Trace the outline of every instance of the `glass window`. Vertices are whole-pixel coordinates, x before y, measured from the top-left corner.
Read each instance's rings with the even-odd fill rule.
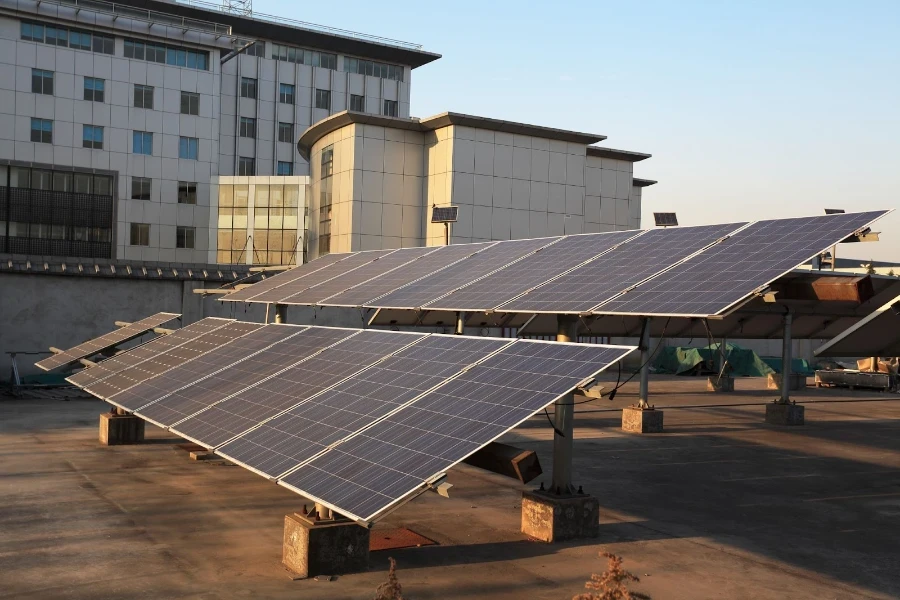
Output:
[[[154,87],[145,85],[135,84],[134,87],[134,107],[149,109],[153,109],[154,105]]]
[[[179,158],[185,159],[198,160],[199,146],[199,142],[198,138],[180,137],[179,142]]]
[[[195,227],[178,226],[176,232],[176,248],[189,248],[191,249],[195,247]]]
[[[84,87],[83,96],[84,100],[100,102],[104,102],[105,82],[103,79],[84,77]]]
[[[21,39],[31,41],[40,42],[44,42],[44,29],[43,25],[25,22],[23,21],[20,28],[21,34]]]
[[[52,175],[51,171],[34,169],[32,172],[31,181],[31,189],[47,190],[51,190],[52,182]]]
[[[53,95],[54,91],[54,72],[46,70],[36,69],[32,69],[32,92],[42,94]]]
[[[83,147],[94,149],[103,149],[103,140],[104,128],[100,126],[84,125],[83,128]]]
[[[181,114],[198,115],[199,113],[199,101],[200,97],[199,94],[181,91]]]
[[[293,124],[289,123],[279,122],[278,127],[278,141],[283,142],[293,143],[294,139],[293,130]]]
[[[255,138],[256,136],[256,119],[252,118],[242,117],[241,116],[239,124],[239,133],[240,137]]]
[[[333,145],[329,145],[323,149],[321,157],[321,171],[320,180],[329,177],[333,174]]]
[[[247,48],[246,53],[249,56],[265,56],[265,42],[261,41],[257,41],[251,45]]]
[[[331,94],[329,90],[316,89],[315,96],[315,107],[321,109],[330,110],[331,106]]]
[[[133,153],[138,154],[152,155],[153,151],[153,135],[151,132],[133,131]]]
[[[68,31],[64,28],[52,26],[46,26],[45,31],[45,42],[48,44],[60,46],[68,46]]]
[[[277,163],[277,176],[293,176],[293,162],[279,161]]]
[[[53,191],[69,192],[73,192],[73,173],[69,172],[53,171]]]
[[[333,54],[325,53],[319,53],[319,62],[318,67],[324,68],[332,70],[336,70],[337,60],[337,56]]]
[[[92,48],[94,52],[109,54],[114,54],[114,49],[115,43],[113,37],[106,36],[95,34],[93,34],[93,39]]]
[[[365,112],[365,97],[362,95],[350,94],[350,110],[358,112]]]
[[[45,119],[31,118],[31,142],[48,143],[52,143],[52,137],[53,121]]]
[[[140,223],[130,223],[130,245],[139,246],[149,246],[149,242],[150,224]]]
[[[383,107],[384,110],[383,113],[385,116],[396,117],[398,116],[398,102],[394,100],[384,100]]]
[[[112,177],[98,175],[93,177],[93,192],[95,195],[112,196]]]
[[[74,173],[74,189],[75,193],[87,194],[91,194],[91,176],[83,173]]]
[[[69,46],[74,49],[91,50],[92,45],[91,42],[91,34],[87,32],[73,31],[69,31]]]
[[[240,93],[241,97],[256,99],[257,97],[257,80],[250,78],[242,77],[241,80]]]
[[[152,191],[152,179],[143,177],[132,177],[131,184],[131,198],[138,200],[150,200]]]
[[[279,98],[279,102],[292,105],[295,104],[295,86],[293,85],[281,83],[280,85]]]
[[[169,47],[157,44],[143,42],[131,39],[124,39],[124,57],[152,62],[163,63],[175,66],[204,70],[208,70],[208,53],[181,47]],[[112,38],[109,38],[109,46],[104,42],[102,52],[113,53]],[[94,48],[97,52],[97,41],[95,35]]]
[[[178,181],[178,203],[183,204],[197,204],[197,182],[192,182]]]
[[[255,176],[255,161],[253,158],[243,157],[239,157],[238,172],[238,176]]]

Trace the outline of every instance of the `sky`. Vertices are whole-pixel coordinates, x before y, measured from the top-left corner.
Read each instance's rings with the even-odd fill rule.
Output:
[[[844,245],[838,256],[900,262],[900,1],[884,1],[627,2],[598,0],[581,2],[390,2],[342,0],[339,4],[254,0],[255,11],[417,43],[444,57],[412,72],[411,114],[420,117],[451,111],[607,135],[606,146],[651,153],[653,158],[635,164],[635,176],[660,182],[644,190],[642,224],[651,226],[653,211],[676,211],[682,225],[823,214],[824,207],[852,211],[897,208],[872,228],[883,233],[879,243]]]

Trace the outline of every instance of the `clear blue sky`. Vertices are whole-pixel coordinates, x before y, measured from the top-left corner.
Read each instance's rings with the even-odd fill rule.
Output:
[[[401,0],[386,4],[370,0],[315,3],[253,0],[257,11],[418,43],[444,57],[412,72],[412,115],[423,117],[448,110],[608,135],[607,146],[653,153],[653,158],[636,164],[636,176],[660,181],[644,191],[643,224],[652,223],[652,211],[676,211],[683,225],[822,213],[824,206],[857,210],[900,207],[900,5],[899,1],[691,2],[410,2]],[[900,211],[879,222],[880,243],[847,245],[838,255],[900,262]]]

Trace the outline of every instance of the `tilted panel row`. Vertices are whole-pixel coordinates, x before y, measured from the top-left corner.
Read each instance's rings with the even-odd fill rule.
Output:
[[[310,262],[266,278],[258,283],[224,296],[222,300],[237,301],[247,301],[264,293],[270,293],[278,288],[346,258],[352,255],[348,254],[330,254]]]

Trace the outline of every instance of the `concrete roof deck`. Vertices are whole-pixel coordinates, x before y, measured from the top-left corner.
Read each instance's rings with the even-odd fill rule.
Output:
[[[148,425],[148,444],[102,448],[97,442],[97,415],[107,407],[96,399],[0,398],[0,533],[3,593],[20,598],[223,598],[242,597],[339,599],[373,597],[375,587],[386,579],[388,556],[395,557],[405,595],[419,600],[453,598],[558,600],[582,592],[585,579],[606,567],[598,551],[616,552],[643,582],[632,587],[659,599],[735,598],[750,599],[892,598],[900,595],[896,525],[900,439],[895,435],[900,408],[897,395],[810,388],[794,397],[807,403],[807,426],[781,429],[763,424],[763,404],[772,398],[762,379],[738,379],[735,395],[702,393],[706,378],[651,377],[651,401],[666,408],[666,434],[637,437],[620,432],[618,410],[635,401],[636,383],[627,383],[613,403],[603,400],[577,406],[575,480],[600,500],[601,527],[599,539],[551,545],[531,542],[519,534],[521,486],[514,481],[466,466],[450,471],[451,499],[428,493],[397,511],[378,527],[407,527],[440,543],[436,546],[372,553],[370,572],[340,576],[334,581],[292,581],[280,565],[284,514],[300,509],[303,499],[248,472],[219,462],[195,462],[175,446],[183,441]],[[525,423],[504,441],[537,451],[549,472],[552,431],[542,415]]]

